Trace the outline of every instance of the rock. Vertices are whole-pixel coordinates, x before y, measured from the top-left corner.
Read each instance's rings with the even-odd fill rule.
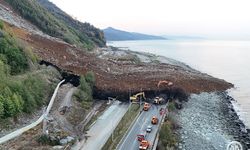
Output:
[[[61,139],[60,142],[61,145],[66,145],[68,143],[67,139]]]
[[[74,141],[76,139],[72,138],[74,137],[68,136],[65,138],[60,140],[60,144],[62,145],[66,145],[66,144]]]
[[[250,129],[246,129],[248,133],[250,133]]]
[[[71,142],[75,140],[73,137],[69,136],[67,138],[68,142]]]
[[[51,149],[59,150],[63,150],[64,148],[64,146],[63,146],[57,145],[59,146],[55,146]]]

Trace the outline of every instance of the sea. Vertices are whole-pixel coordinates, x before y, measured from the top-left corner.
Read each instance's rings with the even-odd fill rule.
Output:
[[[227,81],[234,84],[235,88],[229,89],[228,91],[229,95],[233,97],[237,101],[233,103],[236,110],[241,119],[248,128],[250,128],[250,41],[239,41],[212,40],[196,39],[198,40],[190,39],[182,39],[180,40],[151,40],[129,41],[116,41],[108,42],[108,45],[141,52],[147,52],[155,54],[164,56],[170,58],[183,62],[193,68],[202,72]]]

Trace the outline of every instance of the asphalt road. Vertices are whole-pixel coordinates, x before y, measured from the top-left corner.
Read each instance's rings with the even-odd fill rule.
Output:
[[[150,150],[151,148],[157,133],[157,130],[160,124],[159,121],[157,125],[153,125],[151,124],[151,120],[152,116],[157,116],[160,121],[163,115],[159,115],[161,114],[159,113],[161,108],[165,108],[166,105],[151,105],[151,108],[147,111],[143,111],[137,119],[131,129],[120,144],[118,145],[117,149],[120,150],[138,150],[139,148],[139,142],[137,139],[137,135],[146,131],[147,126],[150,125],[152,126],[152,130],[151,133],[147,133],[146,136],[146,141],[147,139],[150,143]]]
[[[78,145],[71,149],[91,150],[100,150],[106,142],[111,135],[111,134],[118,124],[126,112],[128,108],[129,105],[128,104],[120,103],[119,101],[115,101],[96,121],[87,133],[88,138],[87,138],[86,142],[85,140],[81,141]]]

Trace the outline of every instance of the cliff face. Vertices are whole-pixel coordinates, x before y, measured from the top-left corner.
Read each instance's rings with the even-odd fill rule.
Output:
[[[202,73],[191,68],[177,61],[153,55],[120,50],[115,48],[96,48],[94,52],[88,53],[82,49],[58,39],[51,37],[32,27],[29,22],[19,17],[17,13],[8,11],[1,9],[0,13],[4,14],[1,18],[10,23],[16,26],[10,25],[9,27],[18,39],[22,40],[25,44],[30,46],[32,50],[40,59],[51,63],[62,69],[78,75],[84,74],[88,71],[94,71],[96,78],[95,90],[99,91],[98,95],[111,96],[118,96],[121,94],[128,93],[129,91],[136,92],[143,90],[144,91],[151,91],[158,90],[157,83],[162,80],[167,80],[173,82],[175,88],[181,88],[190,93],[197,93],[205,91],[207,92],[219,90],[225,90],[233,86],[233,85],[223,80],[218,79]],[[167,87],[162,86],[161,89],[165,89]],[[56,9],[54,13],[58,14]],[[28,2],[34,2],[32,1],[25,0]]]

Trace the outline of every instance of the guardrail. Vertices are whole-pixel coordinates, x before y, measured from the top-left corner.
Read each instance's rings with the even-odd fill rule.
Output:
[[[166,117],[167,113],[165,112],[161,119],[159,127],[158,127],[156,135],[154,139],[154,142],[153,142],[151,150],[156,150],[158,141],[159,139],[159,134],[161,127],[161,126],[163,122],[165,117]],[[166,112],[168,105],[168,104],[167,102],[165,109]]]
[[[62,80],[57,86],[50,101],[45,113],[41,115],[39,119],[29,125],[26,126],[15,131],[4,136],[0,138],[0,144],[2,144],[10,140],[19,136],[23,133],[31,129],[32,128],[33,128],[42,122],[48,114],[52,107],[56,96],[59,88],[62,83],[66,81],[64,80]]]
[[[126,131],[122,138],[117,145],[115,149],[117,150],[121,143],[127,135],[128,133],[131,129],[135,123],[138,119],[139,117],[142,113],[142,109],[138,108],[140,109],[138,113],[131,124],[130,125],[128,129]]]

